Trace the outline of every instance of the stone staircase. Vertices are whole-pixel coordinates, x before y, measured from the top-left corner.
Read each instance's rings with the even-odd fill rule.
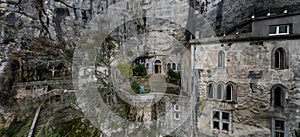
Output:
[[[40,111],[40,113],[37,120],[33,133],[33,137],[38,137],[36,136],[40,133],[38,132],[43,132],[43,130],[42,130],[44,126],[46,118],[47,110],[46,112],[45,108],[42,108]]]
[[[35,129],[36,123],[38,119],[40,113],[41,107],[42,109],[42,104],[40,104],[36,112],[32,123],[28,134],[28,137],[32,137],[34,129]]]
[[[28,137],[37,137],[40,131],[41,133],[44,126],[47,113],[47,111],[43,110],[46,108],[43,108],[43,106],[44,102],[42,103],[41,103],[36,112],[29,132]]]

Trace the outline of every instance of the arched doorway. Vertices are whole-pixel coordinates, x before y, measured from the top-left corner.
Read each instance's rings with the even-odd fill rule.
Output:
[[[162,64],[160,60],[156,60],[154,63],[154,69],[155,73],[161,73],[161,68]]]

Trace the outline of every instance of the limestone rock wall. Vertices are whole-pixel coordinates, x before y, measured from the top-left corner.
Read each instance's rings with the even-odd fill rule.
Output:
[[[247,21],[251,20],[251,16],[253,15],[256,17],[266,16],[269,11],[272,15],[275,14],[282,13],[286,8],[289,12],[293,12],[298,9],[297,6],[299,6],[300,2],[299,0],[262,0],[264,1],[258,0],[204,0],[200,1],[196,1],[195,5],[195,9],[199,11],[197,13],[203,16],[207,21],[211,23],[212,26],[215,30],[218,35],[222,35],[224,33],[229,33],[238,29],[240,25]],[[198,25],[196,25],[200,30],[205,28],[200,20]],[[201,4],[203,8],[203,12],[201,12]]]
[[[55,76],[70,76],[73,52],[76,45],[74,42],[83,37],[83,31],[88,27],[85,25],[97,15],[103,15],[109,11],[109,7],[121,1],[113,0],[109,1],[81,0],[4,0],[0,2],[0,45],[2,66],[1,66],[1,83],[5,85],[0,91],[10,92],[10,86],[14,82],[18,82],[49,79]],[[298,61],[288,70],[275,73],[266,66],[269,61],[269,51],[272,47],[273,43],[267,43],[266,49],[264,46],[256,46],[259,48],[253,48],[247,43],[248,50],[242,46],[236,43],[231,47],[220,47],[217,45],[211,46],[217,49],[223,48],[227,56],[225,60],[229,60],[228,68],[221,70],[213,67],[208,74],[206,71],[203,75],[211,75],[216,78],[215,81],[232,81],[237,84],[242,92],[238,94],[238,102],[237,106],[219,103],[220,106],[224,106],[229,109],[240,108],[240,112],[234,113],[235,117],[234,122],[244,125],[249,125],[257,130],[254,126],[265,127],[269,124],[266,119],[252,119],[258,115],[266,117],[269,107],[267,103],[270,97],[267,92],[272,85],[269,83],[281,83],[286,85],[290,89],[294,88],[291,76],[299,76],[297,66],[299,59],[297,54],[292,54],[292,59]],[[136,18],[141,17],[145,14],[150,17],[163,18],[168,21],[157,22],[153,21],[151,25],[151,19],[146,24],[141,18],[131,21],[139,25],[134,25],[131,23],[126,23],[118,28],[120,29],[111,35],[123,40],[130,37],[135,37],[136,43],[150,42],[151,48],[155,48],[158,52],[161,48],[154,45],[159,45],[163,46],[167,53],[172,53],[173,47],[169,45],[169,41],[161,40],[159,32],[172,36],[178,41],[184,41],[185,36],[182,30],[185,27],[188,15],[187,8],[191,2],[187,1],[158,1],[154,2],[146,0],[141,3],[137,1],[130,1],[116,9],[127,9],[123,17],[128,18],[130,13],[134,13],[132,17]],[[281,9],[287,5],[300,5],[298,0],[281,1],[279,0],[252,0],[248,1],[242,0],[204,0],[194,5],[203,7],[196,7],[217,32],[221,33],[229,31],[241,22],[247,20],[252,14],[260,16],[260,13],[264,14],[266,10]],[[145,40],[143,36],[135,36],[146,30],[136,27],[145,25],[150,26],[148,32],[153,32],[153,40],[150,35],[149,41]],[[207,64],[201,67],[211,68],[211,66],[215,66],[215,59],[207,58],[204,61],[201,54],[198,61]],[[249,68],[255,73],[263,72],[262,79],[248,79]],[[297,106],[298,92],[291,92],[291,105]],[[207,51],[205,51],[205,57],[217,55],[217,51],[211,50],[207,46]],[[12,66],[17,69],[8,68],[14,72],[2,71],[5,66],[10,66],[10,64],[17,64]],[[200,87],[200,91],[205,91],[205,81],[209,81],[209,78],[203,80]],[[203,104],[207,103],[207,107],[201,108],[205,110],[211,106],[208,101],[203,100]],[[51,69],[66,69],[60,72],[52,72]],[[191,81],[189,72],[185,76],[185,80]],[[191,91],[190,87],[186,86],[185,91]],[[245,96],[249,96],[253,101],[249,101]],[[255,105],[261,106],[261,109],[254,108]],[[289,47],[290,51],[296,51],[296,49]],[[192,25],[200,26],[204,24],[200,23]],[[248,86],[252,82],[252,89]],[[135,52],[135,48],[129,49]],[[285,43],[279,41],[280,45]],[[242,113],[248,114],[244,117]],[[174,25],[172,22],[179,23]],[[204,98],[203,93],[200,97]],[[123,29],[124,25],[127,30]],[[51,60],[49,64],[47,60]],[[298,91],[297,87],[294,91]],[[190,68],[185,69],[189,71]]]

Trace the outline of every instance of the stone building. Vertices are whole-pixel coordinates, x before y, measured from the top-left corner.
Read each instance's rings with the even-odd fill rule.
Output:
[[[133,65],[140,64],[144,65],[147,70],[148,75],[149,74],[157,73],[162,75],[166,74],[169,69],[176,71],[180,71],[181,67],[181,63],[182,53],[185,49],[183,42],[185,42],[185,33],[182,29],[187,24],[188,12],[189,8],[188,1],[170,1],[166,0],[150,1],[146,0],[137,3],[136,5],[140,6],[139,8],[144,9],[141,11],[135,9],[141,18],[136,21],[133,19],[137,17],[135,17],[127,22],[124,22],[124,26],[119,26],[116,32],[125,35],[126,39],[122,42],[121,47],[122,52],[132,52],[134,58],[129,58]],[[123,59],[124,55],[129,56],[128,54],[122,54],[121,58]],[[132,9],[130,5],[128,10]],[[125,29],[124,33],[121,32]]]
[[[199,76],[196,81],[195,87],[200,87],[195,90],[200,92],[197,127],[201,133],[205,133],[209,136],[261,136],[284,137],[294,137],[296,130],[300,130],[300,98],[299,69],[300,59],[299,45],[300,41],[299,37],[300,31],[300,13],[292,13],[283,9],[281,14],[268,14],[263,17],[257,17],[253,16],[251,20],[245,24],[238,25],[236,31],[224,35],[219,37],[194,39],[190,41],[191,55],[195,54],[195,58],[191,56],[192,63],[196,63],[192,70],[199,72]]]

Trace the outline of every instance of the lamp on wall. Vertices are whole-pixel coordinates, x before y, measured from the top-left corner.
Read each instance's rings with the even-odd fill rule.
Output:
[[[255,9],[253,9],[251,18],[254,19],[255,17],[254,12],[255,14],[254,10]]]

